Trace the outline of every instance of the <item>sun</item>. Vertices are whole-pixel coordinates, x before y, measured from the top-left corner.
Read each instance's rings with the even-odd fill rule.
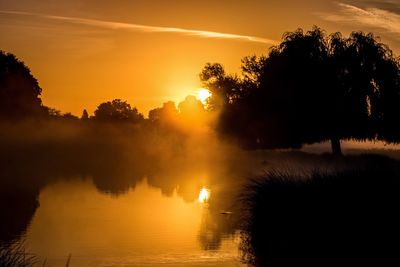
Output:
[[[201,89],[197,92],[198,96],[197,94],[198,101],[199,100],[204,104],[206,104],[206,100],[212,95],[210,91],[207,89],[201,88],[203,89]]]
[[[200,191],[199,194],[198,201],[201,203],[207,203],[210,197],[210,190],[206,188],[203,187]]]

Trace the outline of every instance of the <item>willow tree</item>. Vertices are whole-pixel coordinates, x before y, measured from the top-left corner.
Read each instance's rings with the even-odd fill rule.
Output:
[[[398,121],[400,117],[400,69],[398,60],[387,46],[379,42],[377,37],[370,33],[354,32],[347,38],[343,38],[339,33],[333,34],[329,38],[331,82],[335,95],[331,117],[332,125],[330,131],[337,139],[341,138],[362,140],[371,139],[379,139],[388,142],[400,142],[400,134]]]
[[[220,97],[224,97],[221,114],[231,114],[220,118],[220,131],[236,137],[243,143],[250,144],[258,148],[276,148],[293,147],[330,140],[333,154],[341,154],[340,139],[354,139],[358,140],[379,139],[390,142],[400,141],[400,126],[398,122],[400,115],[400,72],[399,61],[388,47],[380,42],[373,34],[365,34],[361,32],[354,32],[346,39],[339,32],[328,36],[320,29],[316,27],[306,33],[301,29],[285,34],[281,43],[270,50],[268,56],[244,58],[241,77],[227,76],[220,68],[217,73],[209,70],[211,65],[207,65],[202,74],[203,83],[213,91],[230,92],[230,95],[215,94]],[[233,79],[229,77],[236,77],[233,84],[225,82]],[[214,74],[205,77],[204,73]]]

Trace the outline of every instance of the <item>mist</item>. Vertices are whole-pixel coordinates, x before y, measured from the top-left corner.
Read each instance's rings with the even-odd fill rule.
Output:
[[[41,99],[42,89],[28,67],[12,54],[0,51],[0,211],[4,220],[0,220],[0,266],[11,259],[1,256],[24,257],[29,254],[18,249],[33,248],[33,255],[39,255],[38,264],[56,266],[69,266],[71,259],[83,266],[134,264],[213,265],[229,266],[240,263],[263,267],[268,262],[278,265],[288,250],[293,255],[288,261],[318,262],[319,258],[309,253],[309,245],[319,251],[320,243],[329,245],[329,252],[321,251],[321,255],[333,255],[338,262],[351,253],[352,246],[337,250],[347,239],[358,247],[364,239],[350,237],[353,232],[365,233],[358,225],[371,217],[368,227],[378,242],[370,242],[352,257],[357,261],[365,250],[376,250],[379,256],[392,251],[388,245],[383,252],[376,246],[391,239],[380,235],[380,228],[385,227],[397,206],[400,130],[398,119],[400,115],[400,63],[389,48],[371,33],[353,32],[347,38],[338,33],[328,35],[316,25],[309,31],[298,30],[285,33],[281,43],[271,48],[268,55],[248,56],[242,59],[241,74],[227,73],[221,63],[206,63],[199,76],[202,87],[198,97],[190,95],[178,104],[170,101],[150,110],[146,116],[125,100],[118,98],[100,103],[91,115],[85,108],[80,117],[46,106]],[[369,206],[375,203],[371,195],[381,198],[371,216]],[[308,237],[315,239],[302,250],[297,250]],[[386,231],[395,233],[397,225],[392,223]],[[342,235],[338,238],[329,231],[333,228]],[[318,226],[314,222],[321,215],[325,218]],[[384,218],[377,228],[372,221]],[[349,216],[354,210],[361,213],[357,216]],[[270,243],[270,230],[274,237]]]

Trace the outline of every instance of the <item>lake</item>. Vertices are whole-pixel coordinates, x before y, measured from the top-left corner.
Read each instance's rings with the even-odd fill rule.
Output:
[[[14,152],[4,160],[0,188],[1,197],[0,206],[4,220],[0,221],[0,244],[14,243],[23,240],[25,249],[36,256],[38,261],[36,266],[65,266],[70,255],[70,266],[237,266],[241,266],[239,219],[240,189],[243,182],[249,177],[248,168],[252,168],[252,164],[245,164],[246,168],[236,162],[242,159],[235,154],[236,159],[212,158],[208,160],[183,157],[165,160],[161,163],[140,161],[114,153],[93,154],[89,157],[71,153],[71,156],[55,157],[56,152],[33,155]]]
[[[197,200],[187,202],[178,195],[176,189],[171,196],[163,195],[161,190],[150,186],[145,179],[122,195],[114,196],[100,193],[89,179],[83,180],[74,180],[58,182],[47,186],[40,192],[39,199],[40,204],[25,234],[26,244],[29,250],[40,257],[42,264],[45,259],[50,266],[65,266],[69,254],[71,254],[71,266],[154,266],[161,265],[182,266],[240,266],[240,260],[238,248],[239,236],[237,232],[223,233],[217,224],[224,220],[229,224],[230,216],[222,214],[212,214],[208,203]],[[213,216],[221,217],[215,221]]]
[[[35,254],[38,260],[36,266],[65,266],[70,256],[70,266],[241,266],[240,236],[242,208],[241,198],[246,191],[244,187],[249,180],[273,169],[305,173],[317,167],[326,170],[338,167],[328,157],[300,152],[245,151],[226,148],[222,149],[211,149],[206,154],[198,144],[188,153],[166,153],[155,156],[136,149],[109,145],[105,142],[87,147],[81,144],[64,146],[57,143],[5,145],[1,157],[0,202],[0,245],[23,241],[28,252]]]

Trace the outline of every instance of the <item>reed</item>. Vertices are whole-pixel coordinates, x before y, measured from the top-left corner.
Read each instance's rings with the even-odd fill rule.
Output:
[[[10,245],[0,245],[0,267],[30,267],[34,265],[37,261],[37,259],[35,255],[26,251],[24,244],[24,242],[17,242]]]
[[[359,266],[369,264],[380,266],[398,266],[400,262],[399,256],[400,246],[400,221],[398,214],[400,206],[400,183],[399,166],[397,162],[384,157],[367,157],[365,167],[353,170],[343,170],[335,172],[313,171],[305,175],[292,174],[284,171],[273,171],[268,173],[263,177],[253,180],[247,187],[243,198],[245,210],[241,248],[244,261],[253,266],[340,266],[348,265]]]

